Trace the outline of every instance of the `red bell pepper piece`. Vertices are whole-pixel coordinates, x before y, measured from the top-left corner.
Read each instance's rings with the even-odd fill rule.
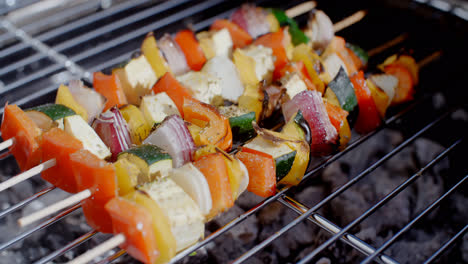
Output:
[[[71,193],[75,193],[82,190],[79,189],[74,176],[70,158],[70,155],[83,148],[81,141],[80,141],[59,128],[54,128],[43,134],[42,153],[42,160],[45,161],[55,158],[56,160],[56,165],[46,170],[41,173],[42,178],[57,187],[63,190]]]
[[[206,61],[206,58],[193,32],[189,29],[180,31],[175,35],[174,40],[177,42],[185,56],[188,65],[192,70],[197,71],[201,70]]]
[[[288,32],[282,29],[275,32],[266,34],[256,39],[254,42],[255,45],[260,45],[271,48],[276,59],[274,64],[275,68],[273,75],[273,79],[278,79],[281,75],[280,73],[281,69],[289,63],[289,59],[288,59],[286,50],[287,46],[291,43],[291,38]]]
[[[183,112],[184,98],[192,98],[190,91],[185,87],[178,82],[170,72],[166,72],[158,81],[153,87],[152,89],[155,94],[162,92],[166,92],[166,94],[170,97],[177,107],[183,118]]]
[[[211,26],[211,30],[220,30],[224,28],[225,28],[229,31],[231,38],[233,42],[233,47],[234,49],[238,48],[242,48],[250,44],[253,40],[251,36],[243,29],[236,24],[229,21],[230,20],[223,19],[221,20],[215,20],[213,24]]]
[[[105,207],[106,210],[112,218],[113,232],[116,234],[124,234],[125,238],[125,243],[121,246],[133,257],[145,263],[156,263],[159,253],[156,236],[153,227],[153,221],[151,213],[143,206],[123,198],[117,197],[108,202]]]
[[[84,200],[81,203],[88,225],[97,230],[104,233],[112,233],[112,226],[111,217],[105,209],[106,203],[117,195],[117,181],[115,169],[112,163],[107,163],[90,152],[86,150],[80,150],[70,155],[71,165],[78,189],[81,191],[87,189],[91,191],[92,196]]]
[[[213,153],[204,156],[193,162],[193,165],[201,171],[205,177],[208,183],[210,190],[212,198],[213,203],[212,208],[207,219],[215,216],[219,213],[225,211],[234,205],[234,200],[232,196],[232,192],[228,174],[228,170],[222,153]]]
[[[370,132],[374,130],[381,125],[382,121],[378,110],[374,101],[370,90],[364,77],[364,72],[360,71],[353,76],[352,75],[350,79],[354,87],[355,92],[358,102],[359,108],[359,112],[357,120],[355,124],[355,128],[358,133],[366,133]]]
[[[4,109],[3,118],[1,126],[1,130],[3,139],[6,140],[14,138],[14,144],[10,147],[10,151],[14,156],[19,166],[22,171],[29,169],[39,164],[41,160],[41,129],[16,105],[6,105]]]
[[[251,192],[259,196],[264,197],[270,197],[276,193],[276,175],[275,162],[272,156],[268,154],[259,151],[244,147],[242,147],[240,151],[234,155],[246,166],[249,173],[249,183],[247,189]]]

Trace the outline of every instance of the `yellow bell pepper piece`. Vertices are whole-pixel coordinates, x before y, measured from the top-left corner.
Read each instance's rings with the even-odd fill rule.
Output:
[[[259,87],[259,84],[245,86],[243,94],[239,97],[238,101],[239,107],[247,110],[250,112],[255,112],[257,122],[258,122],[263,109],[263,102],[264,96],[263,91],[260,91]]]
[[[64,85],[60,85],[59,89],[58,90],[55,102],[56,104],[60,104],[66,106],[74,111],[79,115],[85,120],[88,120],[88,115],[87,110],[76,101],[70,91],[68,87]]]
[[[340,145],[339,148],[340,151],[344,149],[347,145],[349,142],[351,138],[351,130],[348,122],[346,118],[343,123],[341,125],[339,132],[339,141]]]
[[[267,18],[267,20],[270,26],[270,32],[275,32],[279,30],[280,29],[280,25],[278,21],[274,15],[272,13],[268,13]]]
[[[323,94],[325,90],[325,84],[321,77],[327,77],[327,81],[329,79],[328,74],[323,75],[323,74],[319,75],[313,66],[318,63],[322,63],[320,58],[310,47],[305,44],[300,44],[293,49],[292,56],[292,60],[296,62],[301,61],[303,62],[312,80],[312,83],[316,86],[317,90]]]
[[[127,123],[129,128],[132,141],[135,145],[140,145],[143,140],[150,134],[151,128],[145,119],[142,113],[139,108],[133,105],[127,105],[120,109],[123,116]]]
[[[240,74],[241,80],[242,81],[244,85],[250,85],[255,86],[261,81],[257,78],[255,65],[256,65],[255,59],[251,57],[246,55],[241,49],[236,49],[233,54],[233,60]]]
[[[166,72],[170,72],[170,68],[165,60],[162,56],[157,44],[156,40],[153,34],[153,32],[149,32],[146,36],[142,43],[141,50],[151,66],[156,75],[158,79],[162,77]]]
[[[381,117],[384,118],[389,104],[389,98],[387,94],[375,85],[372,81],[368,80],[366,80],[367,86],[368,86],[370,91],[371,91],[371,95],[375,103]]]
[[[167,263],[175,256],[176,252],[176,241],[171,231],[171,227],[167,218],[162,210],[157,203],[148,196],[143,193],[138,191],[135,191],[125,196],[125,198],[138,204],[144,207],[147,211],[151,213],[153,222],[153,226],[155,233],[158,249],[160,254],[156,262],[157,264],[162,263]]]
[[[135,190],[135,186],[137,186],[138,182],[138,175],[139,171],[135,164],[130,163],[125,159],[119,159],[114,163],[115,167],[118,185],[118,192],[119,196],[123,196]]]

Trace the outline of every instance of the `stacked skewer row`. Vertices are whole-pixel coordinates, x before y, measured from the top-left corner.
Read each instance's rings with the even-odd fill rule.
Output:
[[[360,133],[368,133],[381,125],[388,107],[410,101],[414,94],[420,65],[408,54],[396,54],[386,60],[372,73],[364,74],[369,54],[334,33],[359,21],[366,13],[361,11],[334,25],[323,11],[313,10],[304,31],[292,18],[315,9],[315,3],[308,2],[289,10],[265,9],[251,5],[244,5],[233,13],[229,20],[216,20],[208,31],[196,33],[183,29],[173,36],[167,34],[157,41],[151,32],[143,40],[141,51],[121,67],[113,69],[111,74],[94,73],[93,90],[76,81],[59,87],[55,103],[24,110],[15,105],[6,105],[1,126],[2,136],[5,140],[0,146],[15,156],[22,173],[0,184],[0,192],[40,173],[43,179],[75,195],[19,220],[21,226],[27,225],[81,201],[83,211],[89,225],[97,231],[116,235],[98,247],[75,259],[72,263],[84,263],[119,245],[137,259],[146,263],[167,263],[176,255],[204,237],[204,223],[230,208],[245,189],[263,197],[274,196],[279,185],[298,185],[306,171],[311,156],[326,156],[345,148],[351,137],[351,128]],[[284,125],[280,132],[262,127],[268,119],[284,118]]]

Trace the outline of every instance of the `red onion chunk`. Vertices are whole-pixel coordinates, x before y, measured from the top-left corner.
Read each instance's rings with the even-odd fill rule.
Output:
[[[88,120],[85,120],[90,124],[103,110],[107,101],[107,99],[103,96],[97,92],[85,86],[81,81],[77,80],[73,80],[69,82],[69,89],[73,97],[77,102],[79,104],[86,109],[88,116]]]
[[[267,14],[265,10],[254,5],[250,4],[244,4],[231,15],[231,21],[235,23],[242,28],[248,32],[254,39],[262,35],[266,34],[270,32],[270,25],[267,18]]]
[[[158,44],[159,48],[163,54],[170,68],[175,75],[181,75],[191,70],[188,65],[184,54],[179,46],[173,39],[169,34],[165,34],[160,40],[159,38]]]
[[[180,167],[186,163],[192,161],[192,155],[196,148],[192,137],[185,123],[181,117],[177,115],[172,115],[165,118],[163,122],[157,127],[155,131],[146,138],[143,143],[155,145],[168,152],[172,158],[174,168]]]
[[[300,109],[304,118],[309,125],[311,133],[311,154],[316,155],[328,155],[332,153],[338,141],[338,133],[331,123],[320,93],[315,91],[306,90],[298,94],[291,100],[282,105],[282,109],[285,120],[290,120],[293,115]]]
[[[129,130],[127,124],[119,110],[115,106],[109,110],[101,114],[93,123],[93,127],[99,136],[102,140],[109,148],[112,154],[112,162],[116,160],[118,154],[126,150],[131,147],[131,139]]]

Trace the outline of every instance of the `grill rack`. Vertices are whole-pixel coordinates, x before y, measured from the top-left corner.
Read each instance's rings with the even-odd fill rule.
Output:
[[[90,72],[107,69],[127,59],[138,47],[133,44],[124,52],[113,59],[87,67],[89,58],[101,52],[120,46],[128,46],[128,42],[140,38],[150,31],[167,27],[175,23],[179,24],[189,17],[211,8],[230,7],[225,11],[192,24],[193,30],[200,30],[210,25],[214,19],[227,16],[240,4],[234,0],[228,4],[218,0],[195,3],[189,0],[180,0],[169,2],[157,3],[151,7],[139,10],[117,23],[111,23],[80,35],[75,39],[70,39],[57,45],[51,40],[64,33],[86,27],[96,22],[144,5],[148,1],[136,1],[119,3],[89,16],[84,16],[79,19],[37,35],[27,33],[35,31],[32,24],[19,28],[9,22],[6,18],[2,18],[0,25],[6,31],[0,37],[1,41],[16,38],[20,41],[0,51],[0,61],[26,49],[33,49],[39,51],[31,56],[17,60],[13,63],[3,63],[4,67],[0,68],[0,77],[7,77],[6,85],[0,85],[0,104],[12,92],[16,93],[32,82],[38,82],[46,85],[26,96],[20,96],[11,101],[20,105],[36,103],[56,90],[57,84],[76,77],[90,81]],[[373,257],[378,263],[398,263],[397,261],[381,253],[396,240],[401,233],[409,229],[413,223],[425,215],[454,190],[465,182],[467,175],[456,183],[452,188],[420,214],[382,247],[376,249],[347,232],[353,227],[422,175],[422,173],[446,156],[463,141],[458,139],[419,171],[360,217],[342,229],[316,212],[320,207],[340,194],[359,181],[422,135],[446,119],[453,110],[451,109],[429,123],[375,163],[328,196],[312,208],[308,208],[288,195],[295,188],[285,188],[238,217],[200,242],[178,254],[171,262],[175,263],[207,244],[271,203],[277,201],[299,214],[296,219],[236,259],[234,263],[243,262],[302,221],[307,219],[331,233],[334,236],[300,262],[305,263],[336,240],[340,239],[367,256]],[[387,119],[384,126],[352,142],[345,150],[330,157],[306,173],[305,178],[310,178],[374,135],[397,122],[431,96],[425,96],[414,103]],[[113,39],[109,40],[89,49],[85,48],[83,53],[73,54],[68,51],[83,42],[94,40],[100,36],[117,30],[129,23],[135,24],[141,20],[173,9],[176,11],[161,19]],[[0,245],[0,252],[38,230],[45,228],[60,220],[79,208],[77,204]],[[35,263],[45,263],[61,255],[93,237],[98,232],[90,231],[60,249],[41,259]],[[10,73],[39,60],[48,60],[50,64],[45,68],[31,72],[26,78],[10,81]],[[1,218],[55,189],[55,187],[49,187],[1,212]],[[466,225],[427,260],[427,264],[432,262],[468,230]],[[466,20],[458,6],[452,6],[448,9],[442,5],[433,3],[441,1],[418,1],[451,13]],[[122,249],[113,255],[102,261],[102,263],[111,262],[126,253]],[[60,13],[43,19],[49,22],[67,14]],[[66,74],[65,79],[53,80],[58,74]],[[96,6],[85,1],[86,7]],[[267,1],[259,1],[260,5]],[[275,0],[267,2],[275,4]],[[290,6],[296,5],[291,1]]]

